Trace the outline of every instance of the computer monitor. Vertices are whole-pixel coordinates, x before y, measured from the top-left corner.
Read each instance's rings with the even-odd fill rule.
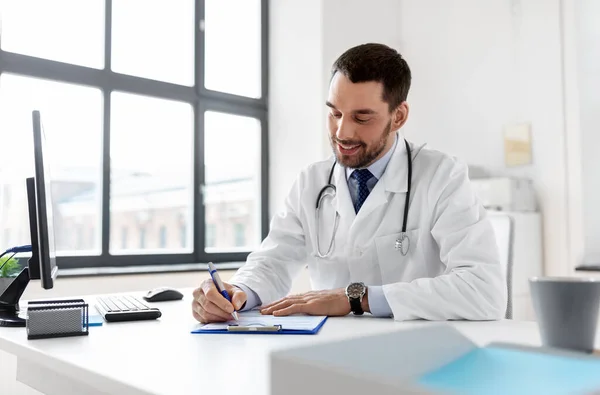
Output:
[[[26,325],[25,317],[19,316],[19,300],[31,279],[41,279],[41,284],[44,289],[51,289],[58,274],[55,249],[50,168],[44,132],[39,111],[32,111],[34,152],[34,178],[28,178],[26,183],[27,189],[32,256],[29,260],[28,264],[0,294],[0,326],[21,327]]]
[[[28,206],[29,221],[30,239],[30,243],[32,247],[31,256],[28,261],[29,279],[32,280],[41,280],[38,240],[38,228],[35,189],[35,177],[30,177],[26,179],[26,187]]]
[[[37,230],[37,242],[40,277],[43,289],[51,289],[59,271],[56,265],[56,253],[54,233],[54,222],[52,202],[51,180],[47,146],[40,113],[39,111],[32,111],[35,173],[35,187]],[[37,247],[32,243],[32,250]]]

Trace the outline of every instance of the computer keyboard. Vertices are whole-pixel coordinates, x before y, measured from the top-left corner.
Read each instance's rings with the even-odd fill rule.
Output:
[[[96,308],[107,322],[130,321],[158,319],[162,315],[161,311],[157,308],[150,307],[134,296],[128,295],[119,295],[117,296],[106,296],[97,298]]]

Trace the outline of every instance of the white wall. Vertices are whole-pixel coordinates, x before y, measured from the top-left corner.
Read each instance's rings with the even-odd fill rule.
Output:
[[[402,41],[400,49],[411,67],[413,82],[409,95],[410,115],[406,127],[407,137],[461,157],[471,164],[478,164],[495,169],[503,168],[500,133],[502,124],[515,118],[517,104],[511,97],[513,81],[515,77],[514,66],[515,51],[508,2],[504,0],[479,1],[475,0],[459,0],[448,2],[441,0],[426,0],[417,2],[404,1],[400,18]]]
[[[582,169],[582,158],[579,96],[579,73],[578,46],[577,42],[579,36],[578,5],[576,1],[561,1],[561,10],[563,49],[563,73],[565,120],[565,135],[567,167],[567,194],[569,261],[574,268],[581,264],[584,255],[583,202]],[[590,275],[589,271],[585,273],[572,271],[576,275]]]
[[[372,42],[381,42],[396,48],[400,42],[400,26],[399,19],[401,2],[397,0],[370,0],[366,2],[362,0],[323,0],[323,34],[322,39],[323,45],[322,72],[324,76],[322,81],[321,116],[325,125],[325,118],[328,111],[324,103],[328,95],[331,69],[333,63],[345,50],[357,45]],[[332,153],[327,134],[324,130],[323,135],[323,143],[324,155],[329,157]]]
[[[581,136],[582,202],[583,218],[584,246],[582,261],[589,263],[600,264],[600,157],[599,153],[600,143],[600,26],[600,1],[594,0],[577,0],[575,8],[576,39],[577,51],[577,66]]]
[[[270,27],[269,124],[269,141],[270,163],[269,170],[270,198],[270,217],[283,206],[284,200],[298,172],[305,166],[322,158],[321,135],[324,131],[324,122],[319,116],[324,100],[320,100],[322,71],[321,73],[322,45],[321,0],[271,0],[270,5]]]
[[[413,83],[409,97],[411,112],[405,130],[408,138],[460,157],[472,165],[484,166],[494,174],[509,174],[534,178],[544,216],[544,234],[546,269],[549,274],[567,274],[571,268],[568,236],[567,165],[566,153],[561,18],[561,0],[381,0],[365,2],[360,0],[329,0],[313,1],[289,0],[284,2],[272,1],[271,17],[273,24],[271,95],[271,214],[278,209],[295,175],[303,165],[331,154],[324,127],[325,111],[323,104],[327,93],[331,63],[348,47],[364,42],[379,41],[399,49],[408,61],[413,73]],[[504,126],[522,121],[531,122],[533,137],[533,165],[510,169],[505,167],[502,135]],[[296,45],[302,52],[302,62],[296,61]],[[309,69],[300,79],[298,72],[300,65]]]
[[[401,35],[401,49],[413,71],[413,85],[409,99],[412,111],[405,129],[409,138],[460,157],[470,164],[484,167],[495,175],[512,175],[532,178],[538,193],[539,202],[544,216],[544,236],[546,269],[551,274],[565,274],[571,270],[568,264],[565,151],[562,73],[561,14],[559,0],[454,0],[450,2],[442,0],[423,0],[418,2],[403,1],[400,15]],[[503,127],[518,122],[532,123],[533,164],[516,168],[507,168],[504,163]]]
[[[386,42],[393,45],[398,43],[398,17],[400,4],[399,0],[371,0],[367,3],[363,0],[270,0],[270,92],[269,96],[270,148],[270,216],[280,209],[294,179],[303,167],[315,161],[321,160],[331,155],[325,124],[326,111],[325,102],[327,98],[331,66],[335,59],[344,51],[352,46],[367,42]]]

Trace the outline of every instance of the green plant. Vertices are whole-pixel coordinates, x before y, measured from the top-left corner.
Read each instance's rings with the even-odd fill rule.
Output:
[[[17,259],[10,257],[6,256],[1,258],[0,259],[0,267],[2,268],[0,271],[0,278],[11,277],[18,273],[22,269]]]

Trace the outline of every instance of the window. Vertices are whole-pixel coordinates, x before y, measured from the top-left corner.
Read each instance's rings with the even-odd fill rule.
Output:
[[[206,227],[206,247],[207,249],[216,247],[215,246],[216,236],[216,225],[214,224],[208,224]]]
[[[261,35],[260,0],[205,0],[206,37],[205,42],[206,47],[205,64],[205,85],[207,89],[256,98],[261,97]],[[243,32],[243,34],[230,34],[235,30]],[[243,59],[243,67],[240,67],[240,59]],[[228,51],[223,51],[223,48],[232,48]]]
[[[29,2],[0,1],[2,36],[0,44],[0,146],[7,148],[0,163],[0,235],[14,245],[30,243],[25,178],[33,175],[31,110],[40,110],[48,143],[58,263],[61,268],[236,261],[244,261],[248,253],[258,245],[268,230],[267,206],[267,61],[267,0],[131,0],[123,1],[33,0]],[[235,224],[243,224],[244,230],[237,230]]]
[[[145,227],[141,227],[139,230],[139,248],[142,249],[146,248],[146,229]]]
[[[3,246],[8,246],[12,245],[11,233],[11,229],[5,229],[4,231],[4,235]]]
[[[234,226],[234,242],[236,247],[242,247],[246,245],[246,234],[245,236],[246,229],[245,225],[240,223],[236,223]]]
[[[193,107],[188,103],[117,92],[111,94],[111,128],[113,132],[111,140],[111,170],[110,207],[111,223],[115,225],[133,219],[140,224],[153,221],[160,210],[162,218],[175,222],[179,219],[182,211],[189,215],[182,220],[191,224],[191,217],[193,201],[193,145],[189,143],[193,140]],[[157,248],[164,253],[180,253],[189,251],[189,247],[166,249],[166,244],[155,242],[156,245],[148,245],[149,250],[143,253],[154,253]],[[110,248],[111,253],[117,254],[131,253],[117,245]]]
[[[121,248],[124,249],[128,248],[128,229],[127,227],[123,227],[121,231]]]
[[[227,238],[220,240],[218,245],[206,243],[206,248],[213,252],[237,250],[241,246],[246,246],[252,249],[260,245],[260,219],[261,155],[260,137],[261,129],[259,119],[220,112],[206,111],[205,116],[205,164],[206,168],[205,191],[205,199],[206,221],[220,229],[213,233],[228,234]],[[237,242],[237,234],[228,230],[241,221],[247,222],[253,230],[246,241],[241,244]],[[236,166],[231,166],[232,158],[235,158]]]
[[[93,228],[89,228],[89,239],[87,248],[89,248],[93,245],[97,243],[96,242],[95,228],[91,227]]]
[[[165,226],[161,226],[160,228],[159,239],[159,247],[161,248],[165,248],[167,244],[167,229]]]
[[[52,60],[89,67],[100,68],[104,67],[104,32],[105,17],[104,12],[105,6],[103,0],[55,0],[51,1],[41,0],[31,1],[2,1],[0,5],[0,14],[2,30],[1,50]]]
[[[84,230],[83,225],[80,224],[79,226],[78,224],[75,232],[77,240],[76,242],[75,249],[82,249],[83,247],[83,240],[84,236],[83,232]]]
[[[180,225],[180,244],[182,248],[185,248],[186,247],[188,243],[187,238],[187,225],[183,224],[185,225]]]
[[[53,195],[53,212],[55,216],[55,240],[57,252],[72,255],[100,254],[100,241],[88,246],[83,243],[80,224],[89,223],[91,227],[99,229],[101,225],[101,212],[100,208],[101,190],[102,94],[101,89],[4,73],[0,77],[0,146],[18,147],[3,152],[4,164],[0,164],[0,173],[8,177],[8,187],[12,193],[18,190],[21,198],[11,202],[5,207],[24,214],[20,223],[16,221],[10,225],[19,228],[13,230],[27,234],[29,228],[25,179],[33,174],[33,145],[31,119],[31,109],[40,109],[47,143]],[[29,244],[29,239],[14,241],[23,244]],[[5,214],[12,216],[8,209]]]
[[[157,80],[190,86],[194,86],[194,0],[155,0],[151,2],[147,0],[112,1],[112,69],[117,72]],[[135,26],[131,26],[134,20]]]

